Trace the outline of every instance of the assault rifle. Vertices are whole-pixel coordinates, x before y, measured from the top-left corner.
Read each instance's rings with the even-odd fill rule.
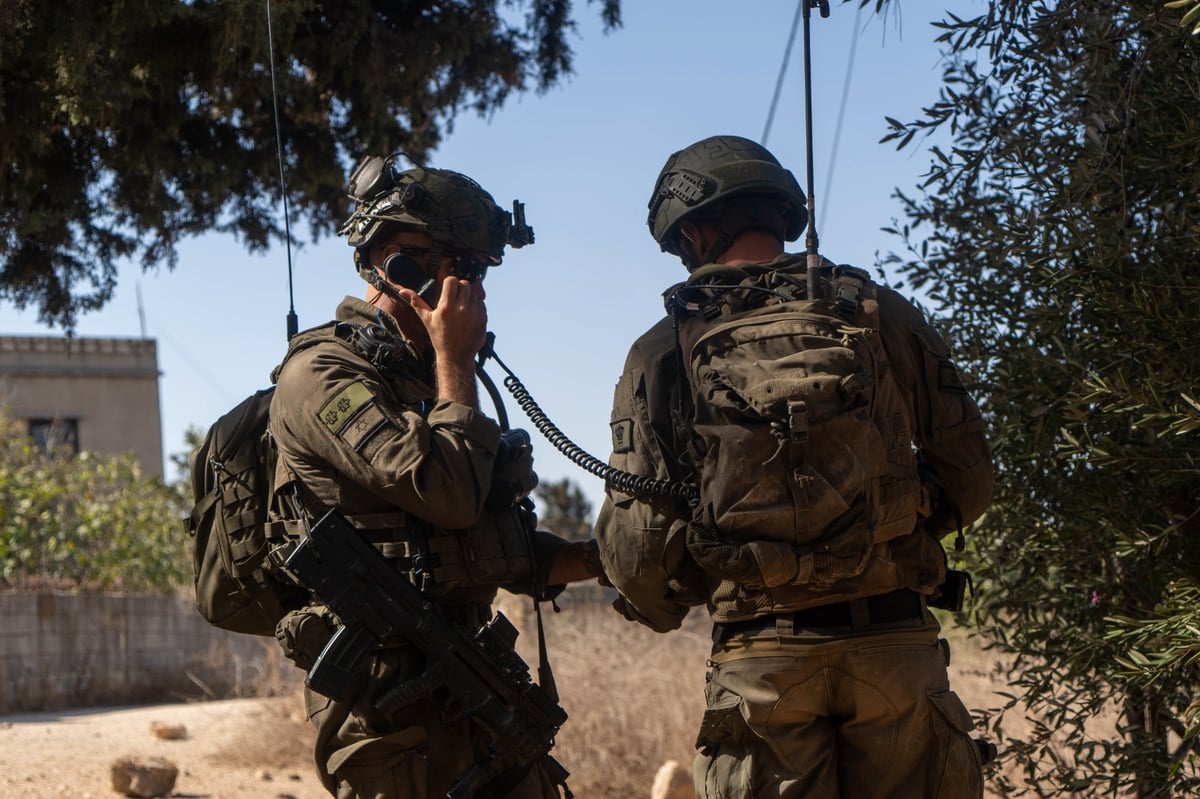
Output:
[[[388,639],[402,638],[424,654],[427,666],[422,674],[391,688],[376,701],[376,709],[389,718],[402,708],[421,698],[432,700],[445,720],[453,722],[469,717],[489,736],[489,755],[472,765],[449,790],[448,799],[467,799],[493,780],[505,787],[519,779],[528,767],[540,762],[551,780],[569,796],[566,769],[549,754],[557,731],[567,719],[567,714],[543,688],[531,680],[528,666],[512,648],[518,632],[501,613],[473,634],[446,621],[439,608],[398,572],[337,510],[331,510],[313,526],[308,535],[286,559],[283,569],[333,611],[342,623],[310,670],[305,683],[315,691],[336,700],[344,700],[359,662],[378,644]]]

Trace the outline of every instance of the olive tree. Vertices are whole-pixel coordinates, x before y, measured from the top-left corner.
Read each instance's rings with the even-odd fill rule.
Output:
[[[593,507],[580,487],[569,478],[564,477],[559,481],[539,484],[535,490],[539,520],[539,525],[568,540],[585,540],[592,536],[591,516]]]
[[[42,586],[135,591],[168,591],[190,582],[191,569],[189,541],[182,520],[190,504],[190,489],[180,484],[168,485],[142,474],[133,455],[115,456],[40,448],[0,407],[0,583],[12,586]]]
[[[1014,794],[1192,796],[1200,786],[1195,766],[1200,685],[1200,548],[1196,543],[1200,527],[1200,324],[1200,38],[1189,34],[1200,4],[1149,0],[1052,3],[991,0],[977,17],[949,14],[939,25],[945,80],[939,96],[913,121],[890,120],[889,139],[911,148],[939,134],[925,185],[899,194],[904,216],[894,230],[907,244],[884,265],[929,299],[970,373],[992,430],[998,480],[994,506],[975,530],[976,624],[1012,658],[1016,668],[1010,701],[988,714],[997,731],[1007,716],[1026,714],[1035,722],[1031,734],[1001,740],[1002,756],[1023,767],[1025,779],[997,775],[998,788]],[[1120,713],[1114,734],[1102,734],[1091,721],[1113,707]]]
[[[186,236],[215,231],[236,235],[252,251],[284,236],[278,186],[281,167],[287,175],[288,204],[316,238],[331,231],[332,220],[345,217],[345,174],[362,154],[401,149],[419,160],[442,140],[460,111],[490,113],[513,93],[550,88],[573,67],[567,36],[573,29],[571,0],[419,0],[293,0],[127,0],[115,4],[90,0],[0,0],[4,29],[0,52],[0,300],[37,308],[42,321],[71,329],[79,313],[99,308],[112,298],[118,263],[132,257],[148,267],[176,265],[176,245]],[[620,25],[619,0],[598,0],[606,29]]]

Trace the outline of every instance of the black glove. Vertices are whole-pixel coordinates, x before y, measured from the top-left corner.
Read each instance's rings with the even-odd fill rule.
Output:
[[[494,463],[492,481],[486,503],[487,508],[494,512],[513,507],[531,493],[538,483],[537,475],[533,470],[532,444],[528,433],[520,428],[502,432]]]

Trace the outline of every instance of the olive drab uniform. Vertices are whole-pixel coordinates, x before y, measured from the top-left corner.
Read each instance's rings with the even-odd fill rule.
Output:
[[[269,424],[278,446],[276,489],[314,520],[329,508],[338,508],[397,568],[440,604],[448,619],[473,630],[492,616],[490,606],[498,585],[528,592],[534,563],[549,563],[559,542],[550,535],[537,534],[532,550],[520,526],[505,514],[489,511],[486,502],[496,477],[493,469],[502,432],[496,423],[479,412],[453,402],[435,400],[431,364],[404,338],[393,318],[361,300],[349,296],[340,304],[328,339],[290,357],[278,371]],[[382,645],[365,659],[347,701],[334,701],[306,688],[307,713],[317,731],[315,756],[318,773],[329,791],[340,798],[440,797],[487,748],[469,719],[445,723],[429,700],[419,699],[386,721],[374,709],[374,700],[386,690],[421,673],[424,665],[416,650],[399,640]],[[285,616],[276,633],[286,654],[307,670],[335,629],[332,614],[323,606],[313,605]],[[560,796],[537,767],[506,796],[536,799]]]
[[[792,564],[784,580],[776,563],[759,564],[773,579],[739,582],[700,567],[688,543],[694,512],[686,501],[609,490],[595,530],[606,572],[622,597],[617,606],[629,617],[664,633],[679,626],[692,606],[705,604],[714,622],[706,711],[698,736],[694,778],[699,797],[759,796],[858,799],[961,799],[982,796],[981,756],[969,733],[973,726],[968,711],[950,688],[938,624],[926,606],[945,578],[946,559],[940,538],[984,513],[992,492],[992,469],[981,413],[959,380],[945,343],[914,306],[886,287],[872,286],[887,385],[875,396],[873,418],[885,453],[869,471],[866,490],[881,507],[862,517],[869,544],[864,561],[843,578],[821,582]],[[673,320],[667,317],[634,342],[616,389],[611,420],[614,444],[611,465],[629,472],[671,480],[687,480],[695,433],[685,415],[689,390]],[[783,255],[764,267],[805,279],[805,256]],[[753,533],[753,518],[743,518],[743,537]],[[754,483],[759,472],[729,478]],[[703,489],[696,517],[706,512]]]

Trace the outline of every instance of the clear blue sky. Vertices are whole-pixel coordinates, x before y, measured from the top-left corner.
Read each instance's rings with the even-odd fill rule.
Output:
[[[547,94],[516,97],[488,120],[464,114],[430,163],[475,177],[504,206],[520,198],[536,231],[536,245],[511,252],[487,280],[489,316],[499,356],[517,372],[551,418],[584,448],[603,461],[611,450],[608,422],[612,392],[631,341],[662,316],[661,291],[685,275],[677,259],[660,252],[645,226],[646,205],[655,177],[670,153],[706,136],[725,133],[761,138],[796,7],[796,0],[625,0],[623,28],[603,36],[595,7],[579,1],[574,77]],[[931,161],[925,150],[899,152],[878,140],[886,133],[885,115],[908,120],[935,98],[941,75],[931,21],[940,17],[942,4],[908,0],[884,19],[864,10],[855,33],[856,5],[833,1],[831,18],[812,17],[817,220],[822,252],[835,261],[873,268],[877,254],[899,246],[893,237],[879,230],[901,214],[892,193],[897,186],[911,193]],[[236,402],[267,382],[284,349],[288,291],[285,248],[280,244],[265,256],[248,255],[232,237],[212,235],[184,243],[176,271],[144,274],[132,265],[122,270],[116,297],[103,311],[80,318],[76,335],[138,337],[142,332],[137,296],[140,285],[146,334],[158,340],[164,451],[180,452],[187,427],[204,428]],[[293,248],[295,303],[301,329],[327,321],[342,295],[364,293],[343,238]],[[767,145],[805,184],[802,51],[798,33]],[[575,467],[535,434],[535,467],[545,481],[569,476],[582,486],[597,510],[603,495],[601,481]],[[0,303],[0,334],[56,334],[37,321],[36,311]],[[835,131],[854,35],[857,43],[845,115],[828,186]],[[509,397],[512,424],[532,430]]]

